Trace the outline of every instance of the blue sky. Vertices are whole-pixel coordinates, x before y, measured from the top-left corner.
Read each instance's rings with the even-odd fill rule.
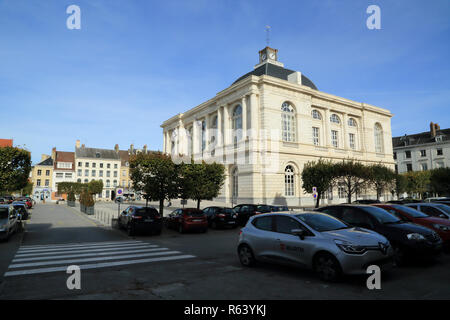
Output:
[[[393,136],[429,130],[429,121],[438,122],[442,128],[450,127],[449,105],[450,99],[450,0],[421,1],[335,0],[308,1],[222,0],[175,1],[125,0],[0,0],[0,108],[3,120],[0,129],[0,138],[13,138],[15,145],[24,146],[32,151],[33,163],[39,161],[41,153],[49,153],[54,145],[58,150],[73,151],[76,139],[90,147],[113,148],[116,143],[125,150],[133,142],[136,148],[147,144],[150,149],[162,149],[162,122],[203,102],[230,85],[236,78],[251,70],[258,61],[258,51],[265,46],[265,25],[271,25],[271,46],[279,49],[279,59],[287,68],[300,71],[310,78],[321,91],[386,108],[393,112],[392,126]],[[66,8],[73,3],[81,7],[81,30],[69,30],[66,26]],[[370,30],[366,28],[367,8],[371,3],[381,7],[381,30]]]

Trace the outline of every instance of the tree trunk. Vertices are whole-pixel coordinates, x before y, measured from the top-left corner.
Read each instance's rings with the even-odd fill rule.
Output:
[[[349,190],[347,197],[348,199],[347,198],[349,205],[351,202],[352,194]]]
[[[200,205],[201,199],[197,199],[197,209],[200,209]]]
[[[316,204],[315,208],[318,208],[320,203],[321,195],[320,191],[317,195]]]
[[[146,198],[146,207],[148,207],[148,198]]]
[[[164,199],[160,199],[159,204],[160,210],[159,208],[159,213],[161,216],[162,217],[163,217],[164,203]]]

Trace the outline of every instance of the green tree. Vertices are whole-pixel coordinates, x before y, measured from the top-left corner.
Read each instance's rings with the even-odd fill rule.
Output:
[[[174,163],[171,159],[171,157],[160,152],[154,152],[156,153],[144,154],[141,153],[130,158],[130,177],[133,182],[134,187],[136,191],[140,191],[145,193],[144,197],[148,201],[159,201],[160,213],[163,217],[164,204],[164,200],[170,200],[178,197],[178,192],[179,184],[178,180],[179,166]]]
[[[29,174],[31,170],[31,155],[29,151],[13,147],[0,147],[0,192],[20,190],[27,186]]]
[[[392,185],[393,189],[391,192],[395,193],[399,199],[399,196],[406,191],[407,191],[408,180],[407,179],[405,176],[406,175],[396,173],[394,177],[394,184]]]
[[[101,180],[93,180],[89,182],[87,188],[88,192],[92,195],[101,193],[103,189],[103,181]]]
[[[430,171],[430,187],[432,192],[436,193],[440,196],[449,196],[450,194],[450,168],[437,168]]]
[[[319,161],[310,161],[306,163],[304,167],[301,175],[303,184],[302,183],[302,188],[308,193],[312,193],[313,186],[317,188],[316,208],[319,207],[320,200],[328,189],[333,186],[333,182],[335,177],[334,164],[330,161],[326,161],[322,159],[317,160]]]
[[[196,164],[192,160],[190,164],[183,164],[180,166],[179,193],[180,197],[185,199],[188,198],[197,201],[197,209],[200,209],[200,204],[202,200],[211,200],[215,197],[217,197],[224,182],[225,181],[224,166],[216,163],[208,164],[204,162]]]
[[[395,172],[389,168],[381,164],[374,164],[367,167],[369,176],[368,180],[369,180],[370,184],[376,191],[377,196],[377,200],[379,200],[381,195],[387,190],[392,188],[393,183],[395,183]]]
[[[348,160],[344,160],[335,164],[334,167],[335,172],[335,176],[340,184],[344,185],[348,203],[351,203],[352,195],[360,191],[365,189],[367,185],[370,180],[370,175],[368,171],[366,166],[359,162],[352,159]]]
[[[406,191],[409,193],[414,193],[419,194],[419,198],[422,199],[424,194],[425,193],[429,191],[430,191],[430,179],[431,175],[430,171],[410,171],[405,174],[405,176],[407,180],[407,186]]]

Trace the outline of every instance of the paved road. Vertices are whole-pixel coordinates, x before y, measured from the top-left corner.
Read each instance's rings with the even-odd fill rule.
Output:
[[[235,250],[239,230],[211,230],[205,234],[180,234],[171,230],[164,230],[162,236],[138,236],[131,238],[121,231],[100,226],[76,210],[63,205],[38,205],[34,210],[21,244],[19,235],[14,236],[9,243],[0,243],[0,272],[0,299],[217,299],[346,299],[439,298],[450,298],[450,255],[444,255],[436,263],[411,265],[382,275],[382,290],[371,291],[366,288],[366,277],[349,277],[340,283],[330,284],[318,280],[313,273],[292,268],[269,265],[263,265],[249,269],[241,268]],[[69,275],[65,273],[66,267],[72,264],[81,266],[81,290],[68,290],[65,282]]]

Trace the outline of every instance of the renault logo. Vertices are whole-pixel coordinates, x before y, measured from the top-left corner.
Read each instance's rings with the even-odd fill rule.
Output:
[[[379,241],[379,245],[380,251],[384,254],[386,254],[389,246],[387,244],[380,242]]]

